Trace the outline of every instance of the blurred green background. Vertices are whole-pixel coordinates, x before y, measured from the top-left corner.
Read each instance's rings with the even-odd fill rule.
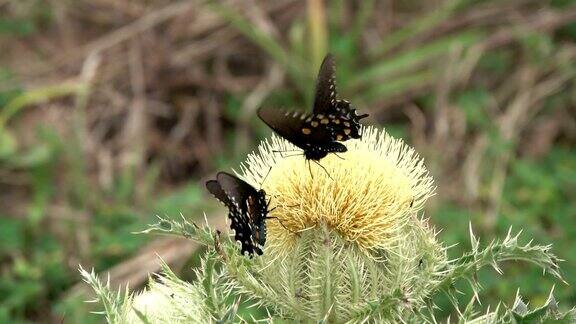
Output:
[[[200,253],[195,245],[182,240],[133,234],[159,216],[201,218],[204,211],[221,224],[224,214],[204,192],[202,183],[217,170],[234,168],[270,131],[255,116],[255,110],[263,105],[310,110],[315,75],[325,53],[332,52],[337,59],[337,82],[340,95],[370,114],[367,123],[384,128],[417,148],[437,180],[438,190],[425,211],[447,245],[458,244],[448,251],[452,257],[469,248],[468,222],[484,242],[504,235],[510,226],[541,244],[553,244],[569,286],[552,280],[538,269],[519,263],[505,264],[503,277],[490,270],[481,272],[484,307],[513,302],[517,289],[535,305],[543,303],[553,285],[562,308],[576,305],[576,136],[576,0],[485,0],[279,1],[57,0],[0,0],[0,323],[38,322],[73,323],[101,322],[101,317],[88,314],[90,293],[79,281],[78,264],[109,274],[114,285],[144,286],[148,272],[157,270],[157,253],[187,278]],[[452,311],[440,295],[438,302],[447,317]]]

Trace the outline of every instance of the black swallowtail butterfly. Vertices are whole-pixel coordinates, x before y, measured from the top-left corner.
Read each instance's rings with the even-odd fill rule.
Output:
[[[267,219],[269,202],[266,201],[266,194],[264,190],[257,190],[249,184],[233,175],[225,172],[219,172],[215,180],[206,181],[207,190],[211,193],[226,206],[230,210],[228,216],[231,222],[230,228],[235,232],[235,239],[241,243],[241,254],[247,252],[251,257],[254,253],[261,255],[266,239],[266,227],[265,220]]]
[[[360,119],[367,117],[367,114],[357,116],[356,111],[346,100],[337,99],[334,77],[334,61],[332,55],[327,55],[322,64],[318,76],[314,103],[312,115],[298,112],[283,111],[276,109],[262,108],[258,109],[258,116],[277,133],[303,150],[307,160],[320,160],[329,153],[346,152],[346,147],[338,141],[345,141],[351,138],[360,138]]]

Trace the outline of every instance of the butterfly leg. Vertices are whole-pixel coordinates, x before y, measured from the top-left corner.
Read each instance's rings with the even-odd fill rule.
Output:
[[[332,153],[342,160],[344,160],[346,159],[342,157],[335,152]]]
[[[266,210],[267,208],[268,213],[270,213],[276,209],[277,207],[276,205],[274,208],[270,209],[269,208],[271,202],[271,198],[270,198],[267,203],[266,206]]]
[[[334,180],[328,172],[325,167],[324,167],[318,162],[314,160],[313,161],[324,170],[329,178],[333,181],[334,181]]]
[[[309,164],[308,165],[309,172],[312,179],[313,179],[313,174],[311,170],[311,165],[310,160],[306,160],[305,163]]]
[[[299,235],[299,233],[297,232],[295,232],[287,228],[278,217],[271,216],[267,216],[269,217],[266,217],[266,219],[275,219],[279,222],[282,227],[292,234],[296,234]]]

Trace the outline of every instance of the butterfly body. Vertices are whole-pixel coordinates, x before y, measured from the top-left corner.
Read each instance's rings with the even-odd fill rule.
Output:
[[[279,135],[304,151],[305,159],[318,161],[331,153],[347,152],[346,146],[339,142],[345,141],[352,138],[356,139],[361,138],[361,125],[359,121],[369,115],[358,115],[355,108],[346,100],[337,99],[334,78],[334,61],[332,56],[328,55],[324,60],[319,72],[316,87],[316,92],[312,114],[286,111],[270,108],[260,108],[257,115]]]
[[[310,148],[304,151],[304,155],[307,160],[313,160],[318,161],[326,156],[330,153],[339,153],[346,152],[347,148],[343,144],[336,142],[330,142],[322,146],[318,146]]]
[[[264,246],[266,239],[266,225],[265,220],[267,217],[268,209],[268,205],[265,199],[265,191],[261,189],[257,191],[256,199],[252,196],[248,196],[247,203],[248,215],[254,215],[251,228],[252,230],[252,236],[253,240],[258,244],[256,245]]]
[[[249,184],[233,175],[225,172],[219,172],[215,180],[206,181],[206,188],[230,210],[228,216],[231,222],[230,227],[234,232],[235,239],[241,243],[241,254],[247,253],[251,256],[255,253],[259,255],[263,254],[262,249],[266,241],[266,225],[265,221],[267,217],[269,204],[266,200],[266,194],[263,189],[257,190]]]

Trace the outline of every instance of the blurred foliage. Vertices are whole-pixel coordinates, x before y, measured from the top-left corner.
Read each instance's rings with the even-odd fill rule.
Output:
[[[253,145],[271,132],[253,117],[253,110],[260,104],[288,107],[310,107],[315,74],[325,46],[336,55],[339,93],[372,115],[372,123],[383,125],[393,134],[404,138],[423,154],[438,180],[439,193],[427,213],[439,228],[448,228],[441,240],[457,245],[451,253],[460,254],[468,240],[468,222],[472,222],[486,241],[505,234],[510,224],[541,244],[554,243],[553,251],[564,259],[564,276],[572,286],[576,271],[576,154],[574,76],[575,72],[576,0],[529,1],[464,0],[391,2],[391,8],[377,1],[333,1],[323,11],[309,2],[278,4],[284,12],[274,20],[257,10],[251,11],[236,3],[213,2],[200,8],[203,15],[224,21],[214,34],[208,27],[198,40],[171,36],[185,29],[176,23],[168,27],[159,23],[131,36],[145,44],[149,36],[154,47],[141,50],[142,57],[157,55],[142,64],[150,69],[149,88],[142,91],[155,105],[147,130],[156,146],[132,142],[126,147],[109,146],[112,152],[142,149],[141,164],[119,162],[109,179],[102,180],[95,165],[94,143],[106,145],[128,128],[130,99],[134,96],[132,69],[114,69],[113,62],[135,62],[131,51],[118,59],[115,48],[131,47],[101,42],[83,43],[113,34],[122,26],[164,11],[165,1],[110,2],[11,0],[0,2],[0,45],[7,50],[0,58],[0,322],[49,321],[86,322],[86,305],[79,299],[66,299],[67,293],[79,280],[77,264],[103,272],[133,255],[151,238],[132,234],[154,220],[154,215],[199,215],[207,207],[198,179],[210,171],[237,165]],[[544,304],[553,282],[531,269],[527,270],[510,263],[505,269],[508,281],[499,281],[495,272],[481,272],[482,294],[513,302],[517,287],[533,304]],[[100,76],[95,85],[79,76],[83,61],[72,59],[88,48],[109,54],[106,71],[117,70],[116,75]],[[197,47],[213,41],[222,43],[209,49],[205,57],[192,56],[194,73],[182,72],[183,65],[171,65],[188,41]],[[237,61],[225,62],[258,81],[240,84],[241,77],[227,81],[217,75],[227,70],[213,64],[224,52],[233,54]],[[178,136],[187,106],[182,103],[191,97],[208,99],[196,102],[200,122],[189,127],[186,136]],[[576,292],[562,284],[554,289],[561,308],[576,304]],[[70,16],[78,45],[71,50],[64,45],[70,29]],[[58,124],[50,114],[56,108],[74,117]],[[266,80],[262,75],[279,68],[287,74],[286,82],[276,82],[272,71]],[[191,77],[189,82],[162,79],[166,74]],[[74,53],[61,58],[60,46]],[[221,114],[209,120],[211,110]],[[109,109],[111,115],[103,116],[102,109]],[[192,78],[200,72],[201,81]],[[217,125],[221,136],[215,137]]]

